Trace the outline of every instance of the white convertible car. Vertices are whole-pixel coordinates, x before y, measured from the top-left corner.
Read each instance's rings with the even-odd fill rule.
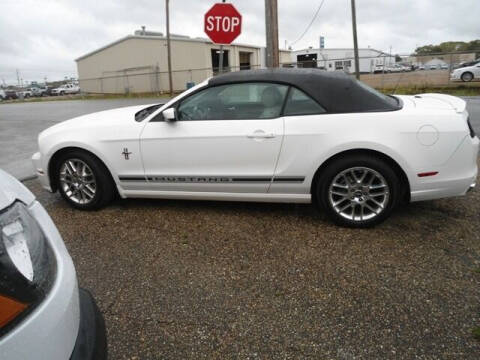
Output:
[[[185,92],[163,105],[135,106],[86,115],[53,126],[39,134],[39,152],[33,155],[34,167],[43,186],[50,191],[58,190],[71,205],[80,209],[94,209],[104,206],[117,194],[124,198],[161,198],[316,203],[338,224],[359,227],[371,226],[385,219],[399,202],[427,200],[464,195],[474,187],[477,175],[477,159],[479,141],[469,123],[465,102],[459,98],[437,94],[425,94],[413,96],[385,96],[343,73],[325,72],[314,69],[278,69],[272,70],[243,71],[214,77]]]

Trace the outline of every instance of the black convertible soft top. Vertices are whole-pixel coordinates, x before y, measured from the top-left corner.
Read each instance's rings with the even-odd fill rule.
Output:
[[[250,70],[234,72],[225,74],[214,77],[209,80],[209,86],[213,86],[245,82],[270,82],[286,84],[296,87],[303,91],[312,97],[330,113],[370,112],[375,111],[391,111],[400,109],[400,101],[382,94],[360,82],[343,72],[339,71],[335,71],[331,72],[317,69],[305,69],[278,68],[274,69]]]

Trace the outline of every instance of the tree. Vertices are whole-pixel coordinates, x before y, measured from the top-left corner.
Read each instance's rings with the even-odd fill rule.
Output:
[[[443,42],[437,45],[432,45],[432,44],[419,47],[415,48],[415,55],[426,55],[442,53],[469,51],[475,52],[478,57],[480,54],[480,40],[472,40],[474,41],[467,42],[455,41]]]

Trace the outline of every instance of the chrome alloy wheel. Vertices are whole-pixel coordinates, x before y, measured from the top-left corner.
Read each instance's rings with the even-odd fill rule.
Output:
[[[354,167],[344,170],[336,175],[330,185],[329,190],[329,200],[332,207],[339,215],[347,219],[355,221],[364,221],[374,218],[384,211],[388,203],[390,194],[389,187],[384,177],[378,172],[372,169],[365,167]]]
[[[84,205],[90,203],[95,196],[97,187],[95,176],[92,170],[84,161],[77,159],[68,159],[60,166],[60,185],[63,191],[68,198],[75,203]]]

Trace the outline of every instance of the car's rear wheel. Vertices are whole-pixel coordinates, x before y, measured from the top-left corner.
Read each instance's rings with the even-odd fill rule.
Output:
[[[469,72],[466,72],[462,74],[461,78],[463,82],[469,82],[473,80],[473,74]]]
[[[363,228],[377,225],[386,219],[397,204],[401,188],[399,180],[395,172],[388,163],[381,159],[367,155],[361,155],[342,158],[330,164],[323,172],[317,184],[317,191],[316,196],[319,204],[333,221],[342,226]]]
[[[114,183],[107,169],[104,164],[91,154],[80,151],[72,151],[61,156],[57,162],[56,173],[59,191],[64,199],[71,205],[76,208],[84,210],[91,210],[98,209],[106,205],[113,199],[115,192]]]

